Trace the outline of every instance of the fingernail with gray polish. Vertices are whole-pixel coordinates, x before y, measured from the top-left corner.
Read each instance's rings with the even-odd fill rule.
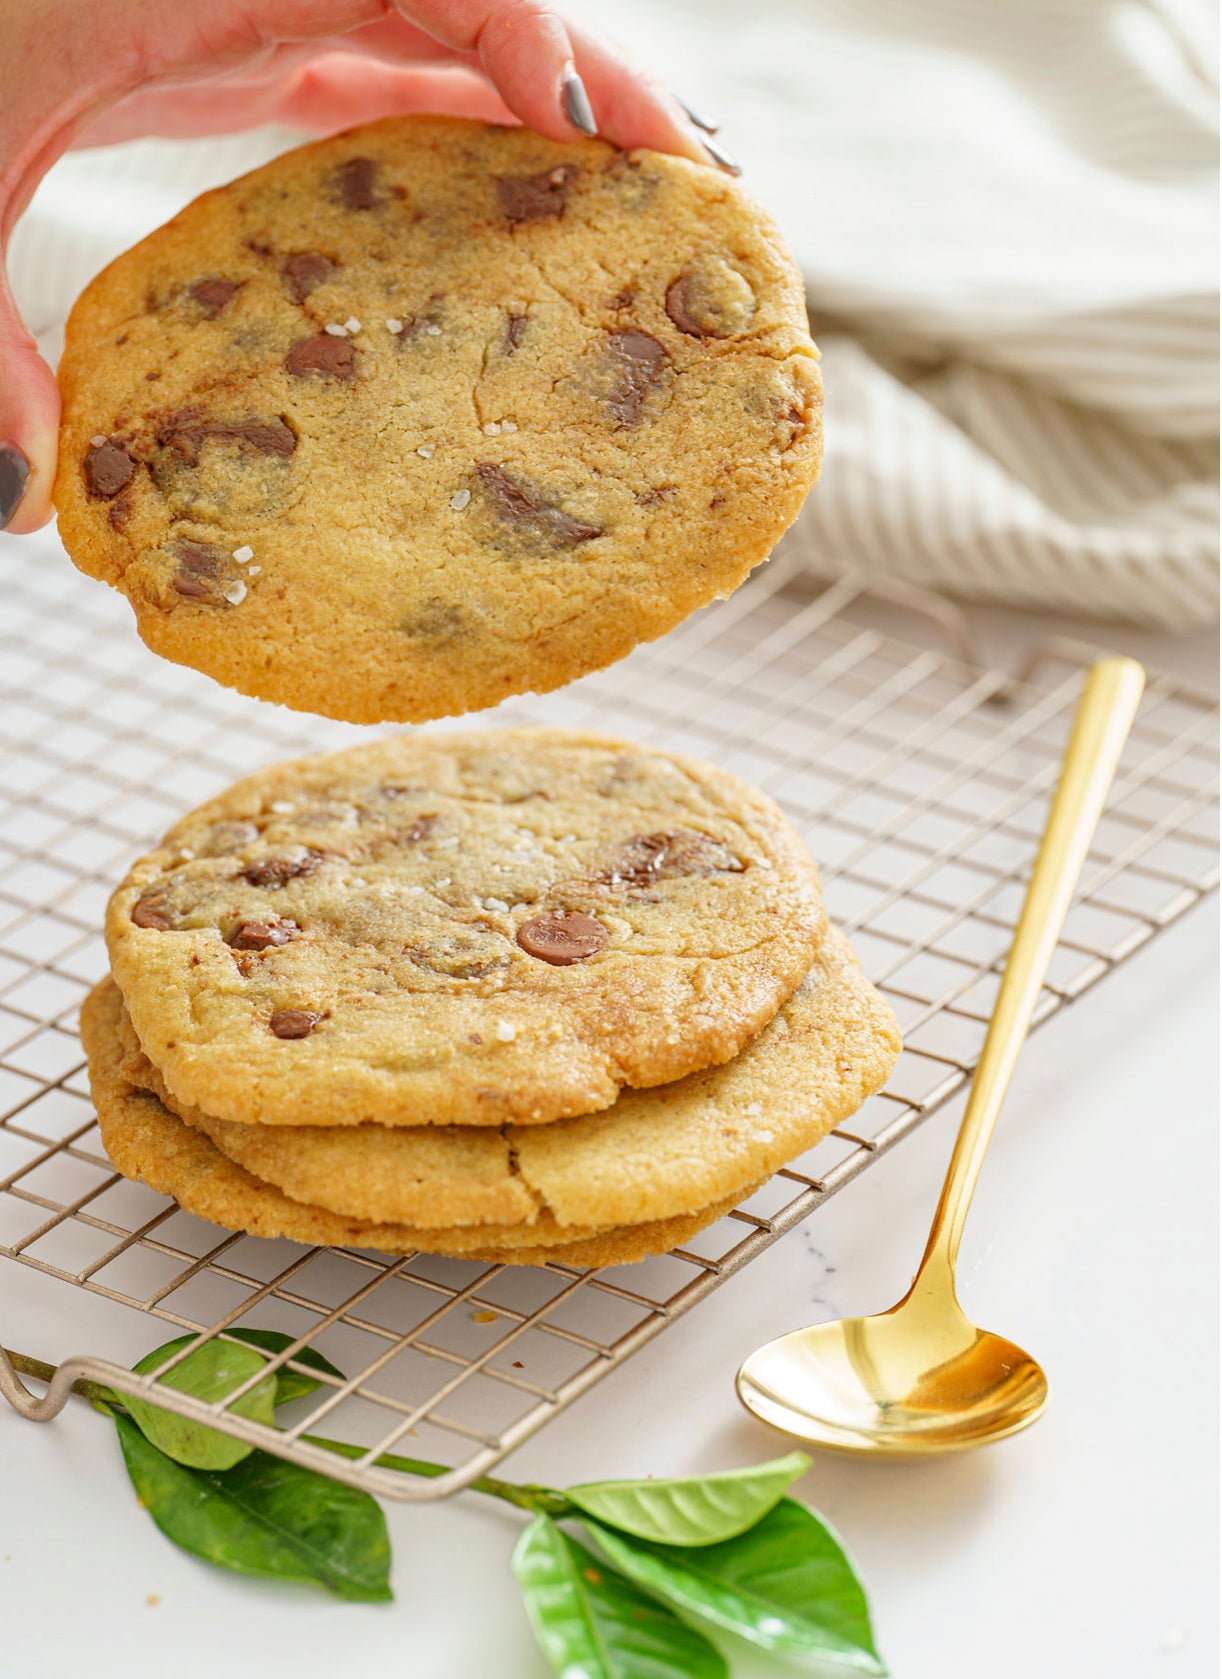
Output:
[[[583,81],[571,66],[565,72],[562,82],[562,95],[564,112],[569,122],[589,137],[597,137],[598,130],[594,115]]]
[[[681,98],[677,96],[679,104],[693,125],[707,134],[712,134],[718,131],[720,124],[704,115]]]
[[[712,159],[722,170],[733,176],[741,176],[742,168],[732,156],[706,134],[701,136],[701,143]]]
[[[0,444],[0,531],[6,529],[21,501],[29,471],[29,464],[24,455],[12,444]]]

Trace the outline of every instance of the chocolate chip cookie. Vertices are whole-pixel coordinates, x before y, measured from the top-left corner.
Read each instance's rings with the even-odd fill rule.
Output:
[[[112,980],[95,988],[81,1019],[103,1139],[119,1169],[174,1195],[189,1209],[230,1227],[305,1240],[517,1258],[603,1237],[639,1232],[630,1257],[671,1245],[712,1219],[787,1161],[811,1148],[885,1082],[899,1050],[898,1029],[885,1002],[863,977],[846,940],[831,931],[805,981],[735,1061],[653,1090],[625,1092],[608,1111],[546,1125],[489,1132],[467,1128],[322,1130],[228,1124],[174,1102],[134,1038]]]
[[[125,593],[147,645],[249,694],[351,721],[434,718],[488,706],[517,691],[546,691],[616,659],[741,582],[792,521],[820,466],[820,386],[798,272],[767,217],[731,179],[680,159],[587,141],[564,147],[527,131],[452,119],[392,118],[300,149],[197,201],[98,276],[73,309],[60,373],[65,409],[57,499],[61,537],[77,565]]]
[[[808,972],[826,930],[815,865],[780,810],[737,778],[700,762],[569,730],[402,736],[256,773],[190,815],[133,868],[110,902],[106,932],[112,967],[140,1042],[175,1100],[236,1123],[311,1125],[533,1124],[608,1107],[623,1086],[656,1085],[731,1059],[767,1022]]]

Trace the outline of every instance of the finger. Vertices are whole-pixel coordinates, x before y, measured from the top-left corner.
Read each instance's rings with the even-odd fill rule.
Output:
[[[400,68],[338,51],[302,57],[298,48],[285,49],[269,69],[257,76],[211,80],[170,88],[149,88],[128,98],[82,132],[76,144],[85,147],[145,136],[187,137],[240,131],[259,124],[277,122],[321,134],[393,114],[433,112],[495,122],[513,121],[512,115],[484,77],[456,65],[448,68]]]
[[[574,48],[576,65],[588,94],[600,136],[625,149],[644,147],[680,155],[707,165],[712,158],[705,137],[694,127],[677,98],[653,77],[629,65],[618,47],[593,30],[569,24],[569,33]]]
[[[53,514],[51,495],[55,473],[60,406],[59,395],[51,369],[38,352],[33,338],[20,316],[5,274],[0,273],[0,408],[0,529],[24,534],[40,528]]]

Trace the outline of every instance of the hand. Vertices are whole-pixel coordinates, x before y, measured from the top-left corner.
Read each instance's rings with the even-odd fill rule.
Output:
[[[393,113],[426,111],[524,123],[555,141],[595,132],[621,147],[645,146],[732,168],[731,161],[705,141],[673,96],[627,66],[602,40],[560,18],[545,0],[172,0],[21,0],[0,15],[0,251],[50,164],[73,146],[105,144],[147,135],[182,136],[227,132],[273,122],[324,133]],[[32,532],[51,517],[60,399],[54,378],[17,310],[6,273],[0,268],[0,531]]]

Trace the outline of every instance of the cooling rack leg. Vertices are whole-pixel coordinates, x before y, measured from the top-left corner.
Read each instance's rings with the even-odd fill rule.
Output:
[[[0,1391],[14,1409],[30,1420],[43,1422],[53,1420],[65,1406],[79,1372],[75,1361],[68,1361],[57,1368],[44,1396],[40,1399],[25,1387],[4,1348],[0,1345]]]

